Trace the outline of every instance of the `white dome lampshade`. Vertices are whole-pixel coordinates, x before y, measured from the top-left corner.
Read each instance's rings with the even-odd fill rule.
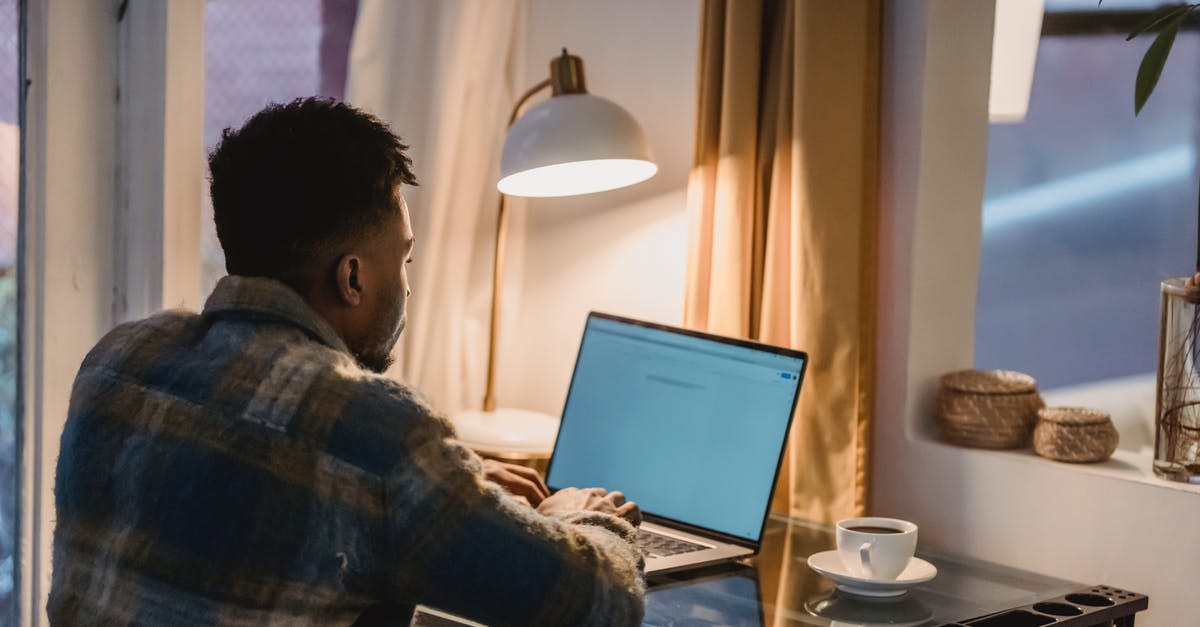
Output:
[[[578,195],[610,190],[634,184],[652,177],[657,171],[642,129],[630,113],[610,100],[586,93],[569,93],[555,96],[532,107],[512,125],[507,135],[501,158],[499,191],[510,196],[547,197]]]

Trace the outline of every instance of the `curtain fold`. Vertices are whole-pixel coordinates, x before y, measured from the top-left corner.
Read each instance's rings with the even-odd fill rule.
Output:
[[[877,192],[880,5],[879,0],[705,0],[702,16],[696,154],[688,192],[690,239],[684,322],[689,327],[806,350],[811,356],[773,504],[774,510],[817,521],[830,521],[864,512],[867,501],[868,446],[873,398]]]
[[[396,348],[396,365],[390,373],[413,384],[441,411],[448,413],[479,405],[483,395],[490,295],[490,272],[498,193],[495,186],[508,113],[523,89],[524,45],[529,14],[529,1],[481,2],[469,0],[361,0],[349,61],[347,101],[381,116],[409,144],[420,186],[405,189],[416,237],[413,292],[409,305],[409,327]],[[512,206],[507,253],[519,270],[523,245],[522,208]],[[521,287],[515,280],[506,282],[504,300]]]

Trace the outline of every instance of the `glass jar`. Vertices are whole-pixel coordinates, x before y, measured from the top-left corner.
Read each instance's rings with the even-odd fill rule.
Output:
[[[1189,286],[1186,277],[1164,280],[1161,285],[1161,315],[1155,423],[1156,440],[1153,467],[1156,475],[1168,480],[1200,484],[1200,374],[1197,370],[1200,360],[1200,288]]]

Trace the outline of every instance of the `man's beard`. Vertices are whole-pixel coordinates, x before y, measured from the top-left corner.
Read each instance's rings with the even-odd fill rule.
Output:
[[[394,330],[389,330],[387,339],[377,342],[372,342],[371,346],[352,351],[357,362],[361,367],[377,374],[384,374],[394,363],[392,352],[406,324],[405,317],[402,313],[399,321],[394,325]]]
[[[357,362],[361,367],[377,374],[383,374],[393,365],[394,361],[390,351],[385,352],[375,351],[357,353],[354,355]]]

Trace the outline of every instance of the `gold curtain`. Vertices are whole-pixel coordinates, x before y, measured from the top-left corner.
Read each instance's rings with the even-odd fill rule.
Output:
[[[819,522],[862,514],[866,510],[874,363],[880,8],[880,0],[705,0],[702,13],[696,153],[688,191],[690,234],[684,322],[689,327],[806,350],[810,359],[772,509]]]

